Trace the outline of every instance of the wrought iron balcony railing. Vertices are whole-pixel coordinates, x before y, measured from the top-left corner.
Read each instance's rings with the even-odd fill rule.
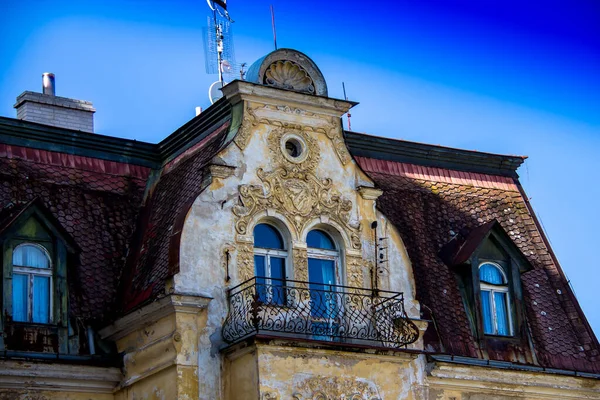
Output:
[[[256,277],[228,290],[229,312],[224,324],[222,333],[226,342],[233,343],[250,336],[262,333],[286,337],[338,342],[349,344],[377,344],[384,347],[399,348],[418,340],[418,327],[406,316],[402,293],[306,282]]]

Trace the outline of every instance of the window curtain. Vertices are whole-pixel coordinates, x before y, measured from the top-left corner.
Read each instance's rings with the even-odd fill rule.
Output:
[[[267,299],[266,286],[266,281],[264,277],[266,276],[265,260],[265,256],[259,255],[255,255],[254,258],[255,271],[256,281],[255,279],[256,290],[259,300],[265,303]]]
[[[18,274],[13,274],[13,313],[12,317],[14,321],[26,322],[28,318],[27,314],[28,300],[28,275]]]
[[[501,273],[497,267],[491,264],[483,264],[479,270],[480,281],[498,285],[505,284],[503,277]]]
[[[49,323],[49,316],[50,298],[49,294],[50,284],[50,277],[34,276],[33,281],[33,298],[32,321],[38,323]]]
[[[496,309],[498,332],[499,335],[510,335],[510,329],[508,317],[507,302],[507,293],[499,293],[495,292],[494,295],[494,301]]]
[[[46,255],[42,250],[35,246],[29,245],[23,245],[16,248],[13,254],[13,265],[47,269],[49,265],[48,259]]]
[[[494,334],[494,329],[492,311],[490,291],[481,290],[481,294],[482,314],[483,319],[484,331],[485,334]]]
[[[285,259],[278,257],[270,257],[271,276],[272,280],[271,279],[272,297],[271,302],[276,304],[283,305],[285,302]]]

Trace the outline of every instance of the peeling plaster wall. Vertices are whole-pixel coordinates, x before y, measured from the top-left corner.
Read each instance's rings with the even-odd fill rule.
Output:
[[[221,376],[222,362],[218,349],[223,346],[220,330],[227,313],[226,290],[241,282],[240,269],[239,235],[236,231],[235,223],[238,217],[233,213],[233,207],[239,204],[239,186],[247,184],[260,185],[261,181],[257,175],[258,168],[269,171],[276,167],[273,151],[269,147],[269,135],[276,131],[278,120],[303,127],[307,116],[302,110],[291,113],[279,105],[277,109],[258,103],[248,103],[245,107],[254,109],[257,115],[261,110],[268,114],[269,122],[251,124],[246,121],[241,129],[249,129],[250,133],[245,146],[231,144],[218,155],[221,161],[237,168],[231,177],[214,177],[210,186],[195,200],[183,227],[180,251],[180,272],[174,278],[174,292],[209,296],[213,298],[209,305],[206,328],[199,333],[199,348],[198,363],[204,371],[199,375],[200,398],[205,399],[221,398],[223,384]],[[413,300],[414,282],[409,259],[399,236],[382,214],[376,212],[374,199],[363,199],[357,190],[359,186],[373,186],[370,181],[349,156],[344,165],[339,154],[347,149],[335,148],[333,141],[323,132],[313,130],[301,130],[316,141],[320,158],[315,170],[316,177],[331,179],[333,188],[343,198],[351,201],[350,224],[359,224],[361,250],[352,249],[350,236],[345,232],[340,232],[340,242],[347,255],[362,258],[361,275],[362,287],[371,287],[369,269],[376,261],[371,224],[375,219],[379,221],[378,236],[388,237],[389,266],[383,278],[385,288],[394,291],[404,291],[409,316],[419,318],[418,304]],[[310,121],[315,126],[328,125],[338,138],[342,135],[341,126],[337,118],[313,112]],[[306,232],[295,232],[289,229],[294,247],[306,247],[305,239]],[[225,281],[227,276],[225,250],[230,250],[229,270],[230,282]],[[281,218],[274,209],[266,213]],[[341,284],[350,284],[344,273]],[[249,236],[253,230],[249,227]]]
[[[115,400],[113,394],[85,393],[72,393],[44,390],[23,389],[19,390],[9,389],[11,390],[0,390],[0,400]]]
[[[258,367],[259,397],[251,394],[239,397],[228,397],[228,399],[297,399],[302,400],[318,398],[319,393],[328,399],[352,398],[361,399],[420,399],[424,377],[424,361],[421,356],[402,353],[370,354],[363,352],[350,352],[313,348],[305,348],[264,344],[257,344],[253,351],[244,356],[255,356]],[[249,363],[246,359],[236,358],[231,364],[240,362]]]
[[[117,350],[123,354],[123,368],[124,378],[114,400],[197,400],[199,391],[198,342],[199,332],[205,328],[207,314],[205,309],[182,306],[178,306],[167,315],[156,320],[149,320],[133,331],[117,340]]]
[[[520,371],[451,364],[440,363],[429,365],[427,381],[428,393],[424,398],[430,400],[501,400],[524,399],[530,400],[573,399],[600,399],[600,380],[554,374],[543,372]]]

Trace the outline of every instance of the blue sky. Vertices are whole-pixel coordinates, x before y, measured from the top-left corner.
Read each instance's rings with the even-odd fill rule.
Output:
[[[595,178],[600,169],[600,9],[597,0],[543,1],[442,0],[348,1],[229,0],[237,60],[250,63],[273,49],[269,5],[274,4],[279,47],[292,47],[309,55],[323,71],[332,97],[343,97],[342,82],[346,84],[348,97],[361,103],[352,111],[352,129],[383,136],[498,153],[525,155],[530,157],[519,172],[523,184],[592,326],[600,334],[600,310],[595,292],[600,278],[597,250],[600,244],[595,232],[600,223],[600,187]],[[17,95],[25,90],[40,91],[42,72],[55,72],[58,95],[93,101],[96,109],[96,132],[155,143],[194,116],[195,106],[209,107],[207,89],[217,76],[205,74],[202,34],[209,12],[205,1],[123,1],[0,0],[0,111],[0,116],[16,116],[12,106]]]

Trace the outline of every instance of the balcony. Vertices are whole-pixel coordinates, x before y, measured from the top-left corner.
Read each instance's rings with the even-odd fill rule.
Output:
[[[405,314],[403,294],[394,292],[306,282],[256,277],[228,290],[229,312],[224,324],[222,334],[226,343],[234,343],[254,335],[262,334],[272,336],[313,340],[393,348],[401,348],[416,341],[419,336],[418,328]]]

